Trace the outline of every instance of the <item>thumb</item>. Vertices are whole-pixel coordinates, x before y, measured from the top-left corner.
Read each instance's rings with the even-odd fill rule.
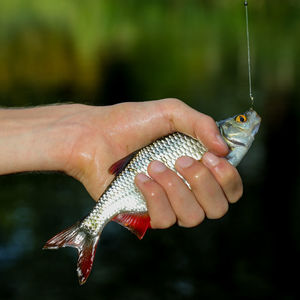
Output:
[[[184,133],[193,137],[199,140],[207,147],[209,151],[219,156],[225,156],[228,152],[228,147],[221,135],[215,121],[209,116],[199,112],[190,107],[181,101],[176,99],[167,99],[161,101],[162,111],[169,123],[172,128],[172,131],[178,131]]]

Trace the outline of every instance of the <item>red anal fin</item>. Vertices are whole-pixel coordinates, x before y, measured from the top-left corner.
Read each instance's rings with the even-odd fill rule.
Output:
[[[109,173],[113,175],[118,175],[127,165],[130,161],[136,154],[139,151],[136,151],[132,153],[116,162],[109,168]]]
[[[123,226],[129,230],[136,235],[139,239],[143,238],[148,228],[151,228],[150,223],[150,218],[148,214],[146,213],[137,214],[127,213],[121,213],[114,217],[112,220]]]

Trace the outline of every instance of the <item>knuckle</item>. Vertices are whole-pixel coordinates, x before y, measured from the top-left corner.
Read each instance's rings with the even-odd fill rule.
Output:
[[[237,198],[240,199],[243,195],[243,185],[241,184],[239,189]]]
[[[234,203],[236,202],[242,197],[243,193],[243,187],[242,182],[240,185],[239,183],[235,190],[234,196],[233,196],[231,200],[230,198],[230,203]]]
[[[178,223],[180,226],[189,228],[194,227],[202,223],[205,217],[204,211],[201,209],[197,210],[196,210],[191,214],[187,216],[180,218],[178,218]]]
[[[227,178],[228,181],[232,181],[236,179],[238,174],[237,175],[237,171],[233,166],[229,165],[228,166],[226,169],[226,174],[225,174]]]
[[[149,183],[148,189],[146,193],[147,193],[147,197],[152,198],[150,199],[161,198],[164,194],[163,190],[161,186],[155,182],[150,182],[152,183]]]
[[[206,128],[210,130],[212,129],[216,129],[217,127],[215,120],[210,116],[205,114],[202,114],[201,119],[202,117],[202,124],[204,124]],[[195,131],[196,130],[198,125],[200,124],[196,123],[195,125],[196,127]]]
[[[183,103],[180,99],[174,98],[168,98],[164,100],[167,104],[168,105],[172,106],[170,107],[175,107],[183,104]]]
[[[218,174],[220,177],[221,183],[224,185],[234,185],[238,186],[240,184],[241,180],[239,175],[235,167],[231,166],[228,162],[225,161],[225,159],[222,159],[222,160],[218,167]]]
[[[173,213],[169,213],[163,218],[161,218],[157,220],[156,219],[153,225],[154,226],[156,226],[152,228],[162,229],[165,229],[170,227],[176,223],[176,218],[174,214]]]
[[[139,186],[139,188],[144,196],[148,199],[152,199],[157,198],[162,196],[163,192],[163,190],[161,186],[154,181],[150,179],[150,180],[144,183],[143,185]]]
[[[217,219],[221,218],[228,212],[229,206],[227,200],[224,199],[224,200],[215,207],[213,211],[212,209],[209,213],[206,213],[207,218],[212,219]]]
[[[199,164],[199,168],[198,166],[197,171],[193,174],[192,175],[189,181],[192,187],[197,186],[198,186],[200,181],[201,183],[206,177],[207,179],[210,174],[209,170],[202,164]]]
[[[166,119],[172,121],[174,117],[177,113],[182,111],[182,110],[186,105],[184,102],[176,98],[166,98],[168,99],[164,99],[161,104],[162,104],[163,113]]]
[[[207,115],[205,115],[204,113],[203,118],[205,118],[205,121],[210,125],[216,126],[216,122],[215,121],[211,116]]]
[[[168,189],[169,190],[174,189],[175,185],[176,187],[174,180],[171,179],[166,182],[166,186]]]
[[[231,167],[225,169],[221,185],[227,190],[229,191],[229,195],[228,200],[231,203],[237,202],[242,196],[243,194],[243,187],[242,180],[237,170],[233,166],[229,166]]]
[[[166,98],[168,99],[163,99],[160,103],[160,110],[164,119],[165,120],[170,132],[174,132],[176,129],[176,123],[175,125],[176,116],[183,111],[186,104],[182,101],[176,98]]]
[[[217,217],[221,218],[222,217],[228,212],[229,208],[228,201],[225,199],[222,204],[222,205],[219,206],[219,208],[218,212],[219,216]]]
[[[155,175],[152,171],[150,171],[151,175],[156,182],[157,188],[161,187],[159,188],[169,191],[177,190],[175,189],[178,188],[178,175],[170,169],[166,168],[166,170],[160,173],[156,173]]]

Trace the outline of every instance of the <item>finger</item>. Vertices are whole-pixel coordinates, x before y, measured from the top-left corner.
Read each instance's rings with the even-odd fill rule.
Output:
[[[189,157],[185,156],[178,159],[175,166],[178,171],[182,174],[184,178],[188,181],[197,200],[205,212],[206,216],[211,219],[221,218],[228,210],[228,202],[223,192],[221,187],[208,168],[204,164]]]
[[[148,211],[151,221],[151,228],[156,229],[162,229],[167,228],[171,226],[176,223],[176,217],[174,212],[169,202],[166,194],[160,185],[153,180],[149,177],[142,173],[141,173],[136,176],[135,181],[136,184],[145,198],[147,205]]]
[[[197,225],[202,222],[205,216],[203,210],[200,206],[192,192],[183,181],[176,173],[169,169],[162,163],[158,161],[154,161],[149,164],[148,171],[149,175],[163,188],[167,195],[170,203],[176,215],[178,220],[178,224],[185,227],[192,227]]]
[[[202,161],[205,166],[209,169],[219,183],[223,190],[227,198],[230,203],[234,203],[238,201],[241,197],[243,193],[243,187],[241,178],[236,168],[231,165],[226,159],[217,157],[213,154],[208,152],[203,156]]]
[[[221,135],[215,121],[209,116],[199,112],[193,109],[181,101],[176,99],[164,99],[161,103],[165,116],[169,123],[173,127],[173,131],[177,131],[182,132],[191,136],[201,141],[207,147],[209,151],[221,156],[225,156],[228,152],[228,147]]]

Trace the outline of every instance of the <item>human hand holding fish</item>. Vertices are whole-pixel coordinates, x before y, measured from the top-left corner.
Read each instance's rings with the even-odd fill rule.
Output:
[[[202,162],[184,157],[178,160],[177,168],[195,188],[193,193],[175,172],[167,168],[162,169],[164,165],[156,161],[150,164],[148,170],[150,177],[143,174],[136,178],[136,182],[146,199],[152,228],[166,228],[174,224],[177,220],[183,226],[190,227],[198,224],[204,219],[205,213],[208,217],[215,218],[223,216],[228,209],[228,200],[233,203],[241,196],[242,190],[241,180],[236,169],[225,160],[215,155],[224,156],[228,153],[228,147],[223,140],[213,119],[192,109],[179,100],[171,99],[139,103],[123,103],[113,106],[99,108],[105,113],[89,108],[83,116],[80,127],[84,128],[80,135],[75,137],[76,141],[66,167],[66,172],[82,182],[95,200],[97,200],[114,177],[107,171],[113,163],[159,138],[176,131],[182,132],[203,141],[211,152],[204,157]],[[187,160],[194,164],[187,166]],[[93,123],[92,128],[85,125]]]
[[[229,136],[225,143],[216,124],[212,118],[194,110],[179,100],[173,99],[133,103],[123,103],[111,106],[97,107],[77,104],[40,107],[26,109],[0,110],[0,118],[4,129],[0,141],[0,174],[16,172],[43,170],[57,170],[62,171],[82,182],[95,201],[102,195],[99,202],[89,216],[81,222],[62,232],[47,242],[44,248],[51,249],[67,246],[75,247],[79,250],[78,273],[80,283],[84,283],[90,273],[97,243],[102,229],[108,221],[113,220],[121,224],[142,237],[149,226],[147,216],[144,223],[139,221],[149,214],[152,228],[167,228],[177,221],[181,226],[190,227],[199,224],[205,217],[212,218],[222,217],[228,209],[228,202],[236,202],[242,195],[242,184],[239,174],[233,165],[237,164],[251,144],[240,142]],[[239,159],[235,162],[235,156],[224,158],[229,152],[228,145],[243,149]],[[129,185],[122,189],[122,198],[117,186],[122,184],[123,177]],[[155,140],[170,134],[170,136],[146,147]],[[111,202],[112,191],[119,196]],[[249,114],[249,119],[254,114],[252,110]],[[134,219],[139,214],[141,218]],[[256,125],[257,131],[260,120]],[[131,218],[131,212],[135,217]],[[226,126],[221,127],[222,131]]]

